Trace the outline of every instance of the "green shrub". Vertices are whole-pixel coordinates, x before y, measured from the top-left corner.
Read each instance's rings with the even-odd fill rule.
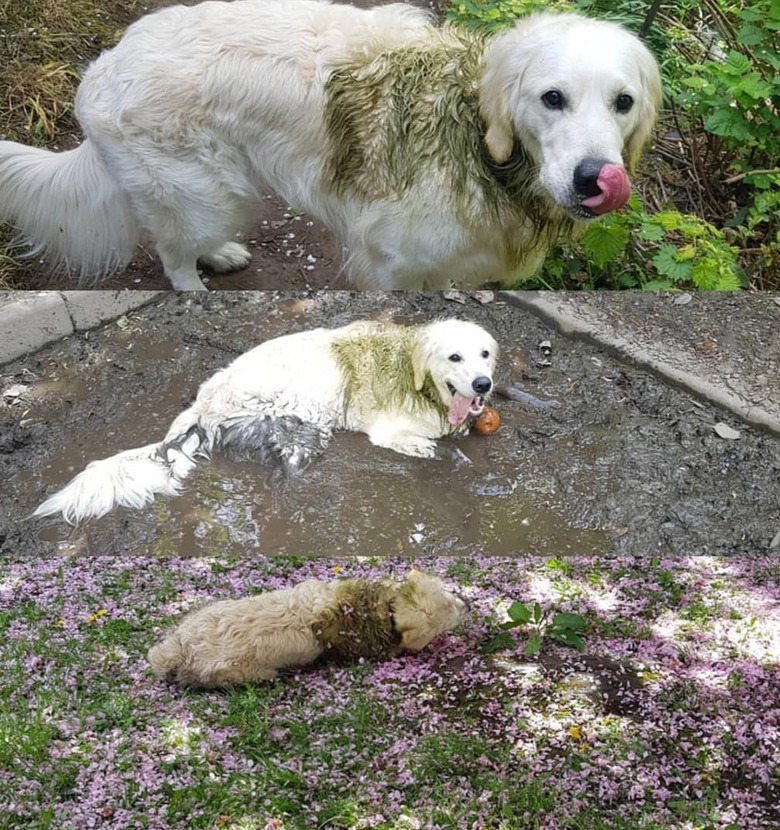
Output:
[[[656,144],[648,153],[657,169],[675,183],[665,190],[639,176],[637,183],[646,204],[656,206],[651,212],[635,194],[626,209],[592,223],[577,243],[563,245],[550,254],[540,275],[521,287],[735,290],[741,287],[780,288],[780,55],[776,45],[780,37],[780,4],[775,0],[760,0],[745,7],[728,0],[683,0],[659,5],[621,0],[554,0],[456,0],[450,5],[448,17],[463,24],[497,29],[530,12],[545,9],[578,11],[594,17],[614,20],[643,35],[660,63],[668,107],[661,115]]]

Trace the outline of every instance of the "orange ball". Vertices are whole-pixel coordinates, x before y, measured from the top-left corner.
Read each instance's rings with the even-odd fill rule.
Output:
[[[474,428],[479,434],[488,435],[495,433],[498,429],[500,425],[500,417],[497,410],[486,405],[483,410],[474,423]]]

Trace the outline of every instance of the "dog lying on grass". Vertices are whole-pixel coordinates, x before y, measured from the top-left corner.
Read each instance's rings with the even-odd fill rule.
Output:
[[[400,586],[389,580],[338,579],[328,583],[310,579],[290,589],[273,591],[248,598],[215,602],[187,615],[173,632],[148,652],[149,661],[156,676],[188,686],[214,688],[275,680],[280,669],[310,664],[323,655],[336,659],[390,659],[405,650],[416,652],[426,647],[435,637],[460,625],[466,617],[467,605],[461,597],[445,589],[440,578],[412,569]]]

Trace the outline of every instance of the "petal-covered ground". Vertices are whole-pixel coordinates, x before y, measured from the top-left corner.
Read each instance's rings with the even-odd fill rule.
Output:
[[[739,830],[780,827],[780,559],[504,559],[442,558],[347,560],[215,558],[56,558],[39,561],[5,561],[0,568],[0,814],[3,828],[112,828],[223,828],[241,830],[335,827],[460,828]],[[376,664],[324,665],[289,673],[274,684],[207,693],[184,691],[155,680],[146,666],[146,650],[181,612],[206,601],[287,586],[308,577],[401,575],[413,565],[442,575],[471,601],[472,619],[463,631],[441,637],[422,653]],[[496,649],[495,635],[512,601],[539,603],[546,617],[565,610],[585,617],[585,654],[554,644],[541,623],[542,650],[535,658],[522,654],[533,625],[511,630],[511,646]]]

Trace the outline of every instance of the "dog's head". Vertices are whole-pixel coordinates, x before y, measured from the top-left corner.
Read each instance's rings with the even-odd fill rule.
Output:
[[[631,192],[626,168],[632,171],[652,130],[661,96],[660,74],[655,59],[637,37],[616,24],[572,15],[540,14],[523,19],[488,45],[480,88],[480,111],[486,127],[485,143],[492,158],[499,163],[507,162],[518,139],[539,169],[539,183],[556,205],[576,220],[585,220],[624,206]]]
[[[465,620],[468,609],[466,602],[459,596],[445,588],[440,578],[412,569],[400,587],[394,601],[394,625],[401,637],[402,648],[412,651],[420,651],[439,635],[455,628]]]
[[[412,357],[415,387],[418,391],[423,388],[427,377],[431,378],[442,403],[447,407],[449,423],[454,426],[460,425],[470,416],[478,416],[482,410],[486,399],[492,390],[498,348],[496,342],[488,332],[474,323],[452,319],[432,323],[421,328]]]

